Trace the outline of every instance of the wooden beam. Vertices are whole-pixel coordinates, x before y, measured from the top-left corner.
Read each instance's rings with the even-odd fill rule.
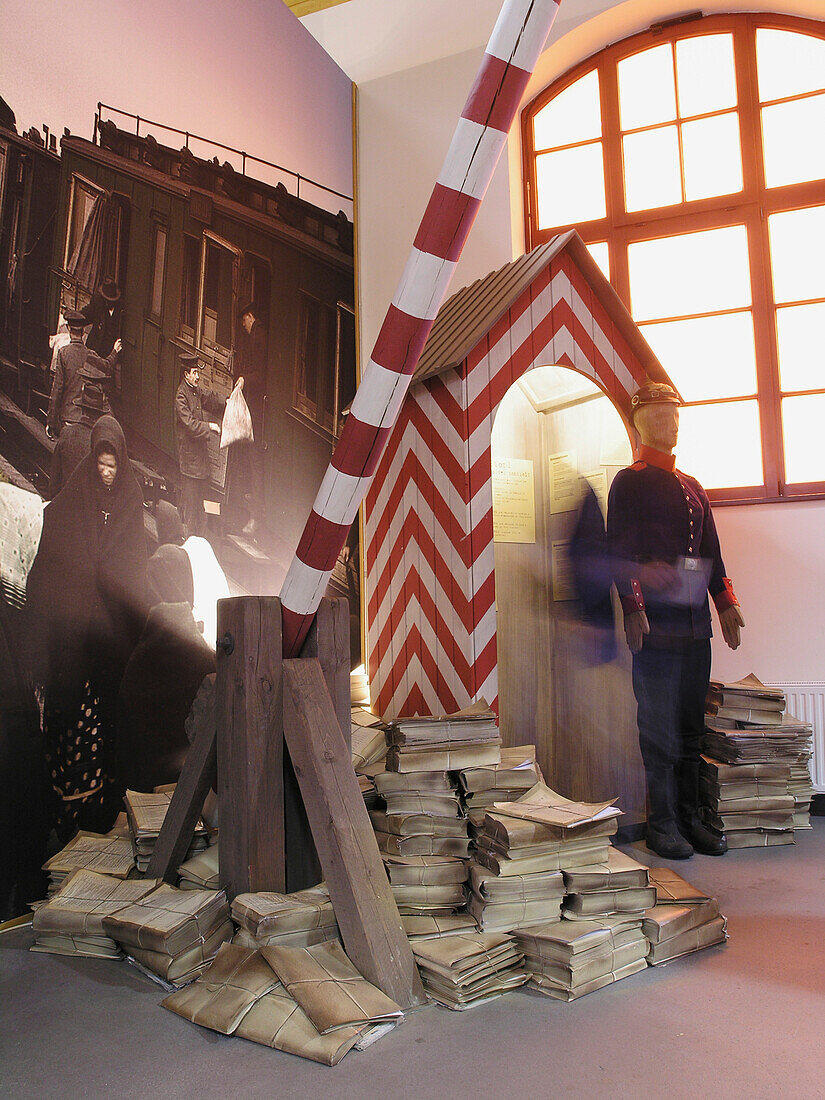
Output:
[[[216,760],[215,677],[211,674],[203,682],[196,696],[187,720],[187,733],[192,729],[195,733],[147,869],[147,877],[159,877],[172,884],[176,882],[179,868],[192,842],[197,821],[202,811],[207,793],[215,783]]]
[[[320,664],[317,658],[286,659],[283,664],[284,690],[284,732],[347,953],[361,973],[405,1009],[425,1003],[426,997],[388,880],[372,828]]]
[[[218,601],[217,707],[217,754],[220,839],[220,881],[231,900],[239,893],[285,890],[285,862],[283,790],[282,641],[280,600],[270,596],[244,596]]]
[[[350,665],[348,600],[323,598],[302,650],[301,656],[318,658],[347,746],[351,745],[351,711],[349,669]],[[321,881],[323,874],[300,789],[287,747],[284,756],[284,808],[286,843],[286,889],[290,892],[305,889]]]

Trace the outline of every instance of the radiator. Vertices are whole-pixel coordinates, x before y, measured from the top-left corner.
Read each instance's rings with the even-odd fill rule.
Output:
[[[803,721],[811,723],[813,728],[813,754],[810,764],[811,775],[814,789],[818,793],[825,793],[825,682],[787,682],[782,684],[770,685],[783,688],[786,696],[786,712]]]

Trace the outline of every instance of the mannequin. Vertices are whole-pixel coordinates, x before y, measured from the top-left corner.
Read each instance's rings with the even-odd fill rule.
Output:
[[[695,851],[721,856],[728,848],[724,837],[706,828],[699,819],[699,765],[704,722],[704,702],[709,681],[711,624],[708,595],[714,599],[724,639],[733,650],[738,647],[744,620],[723,564],[714,521],[706,493],[695,479],[675,469],[673,451],[677,443],[680,398],[666,383],[645,383],[633,397],[631,415],[640,443],[637,462],[617,475],[611,488],[608,511],[608,532],[614,563],[614,578],[622,602],[627,643],[633,657],[633,686],[638,706],[640,746],[646,772],[649,801],[647,846],[665,859],[686,859]]]

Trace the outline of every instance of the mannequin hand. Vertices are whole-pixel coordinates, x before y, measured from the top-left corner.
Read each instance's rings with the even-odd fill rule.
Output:
[[[625,615],[624,622],[627,643],[631,653],[635,654],[641,651],[643,642],[643,636],[650,633],[648,618],[645,611],[635,611]]]
[[[122,342],[121,338],[117,338],[114,343],[113,349],[118,355],[122,349]]]
[[[737,605],[733,605],[718,613],[724,639],[729,648],[735,650],[740,644],[740,630],[746,625],[740,609]]]
[[[220,432],[220,427],[217,423],[213,422],[210,422],[209,426],[211,430],[215,431],[216,432]]]

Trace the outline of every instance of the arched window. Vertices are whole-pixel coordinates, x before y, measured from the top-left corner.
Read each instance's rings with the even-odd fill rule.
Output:
[[[716,499],[780,499],[825,493],[825,270],[825,24],[776,16],[738,15],[697,18],[660,25],[602,51],[544,90],[522,113],[527,247],[574,226],[630,309],[641,330],[684,397],[677,462],[697,476]]]

